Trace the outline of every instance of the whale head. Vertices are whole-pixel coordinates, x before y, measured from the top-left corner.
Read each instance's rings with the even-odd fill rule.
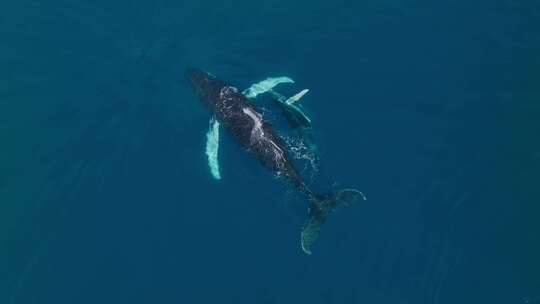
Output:
[[[191,68],[187,70],[186,76],[191,85],[194,89],[196,93],[200,98],[203,102],[208,103],[211,107],[219,98],[221,89],[225,86],[224,82],[218,79],[214,75],[199,69]]]

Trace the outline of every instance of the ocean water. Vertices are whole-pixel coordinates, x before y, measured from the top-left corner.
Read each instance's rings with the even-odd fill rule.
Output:
[[[260,303],[264,304],[305,303],[318,304],[365,303],[540,303],[540,185],[540,2],[528,0],[460,1],[292,1],[274,0],[252,1],[146,1],[60,0],[56,1],[6,0],[0,4],[0,303],[78,303]],[[315,175],[303,170],[306,180],[318,191],[346,187],[361,189],[369,199],[336,212],[325,225],[311,256],[303,254],[298,241],[306,210],[305,201],[277,180],[223,132],[219,154],[222,180],[212,179],[204,151],[210,113],[197,99],[184,77],[187,67],[200,67],[241,88],[270,76],[289,76],[297,83],[283,86],[283,93],[291,94],[308,87],[310,91],[301,102],[314,123],[313,137],[320,151],[320,169]],[[271,117],[278,119],[271,104],[261,102]]]

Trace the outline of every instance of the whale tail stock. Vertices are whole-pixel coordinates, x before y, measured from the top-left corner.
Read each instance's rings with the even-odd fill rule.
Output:
[[[301,243],[303,251],[307,254],[311,254],[311,246],[316,240],[320,232],[321,227],[331,213],[343,206],[348,206],[359,198],[365,200],[366,198],[361,191],[353,189],[343,189],[330,194],[318,195],[313,194],[309,196],[309,201],[308,216],[301,231]]]

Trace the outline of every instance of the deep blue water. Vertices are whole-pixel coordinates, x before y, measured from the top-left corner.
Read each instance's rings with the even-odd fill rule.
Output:
[[[53,1],[0,1],[0,303],[236,303],[313,303],[540,303],[540,185],[540,3],[536,1],[291,1],[275,0],[253,1]],[[289,76],[297,80],[290,93],[303,87],[311,90],[302,103],[314,122],[314,137],[321,151],[321,170],[311,181],[320,192],[332,186],[359,188],[369,200],[342,210],[329,219],[311,256],[303,254],[298,243],[306,204],[241,150],[229,136],[223,136],[220,154],[223,179],[217,182],[210,176],[204,153],[209,114],[195,96],[183,76],[188,65],[202,68],[242,88],[269,76]]]

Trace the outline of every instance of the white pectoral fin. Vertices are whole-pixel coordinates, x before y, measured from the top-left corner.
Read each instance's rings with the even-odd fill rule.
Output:
[[[309,92],[309,89],[305,89],[303,90],[291,97],[286,100],[285,103],[289,105],[293,104],[300,100],[305,94]]]
[[[208,159],[208,163],[212,176],[216,179],[221,179],[220,170],[218,161],[219,139],[219,134],[220,124],[218,120],[212,117],[209,124],[209,129],[207,133],[206,152]]]
[[[256,83],[252,85],[247,89],[243,91],[244,95],[249,98],[254,98],[258,95],[269,91],[279,84],[284,83],[295,83],[291,78],[283,76],[284,77],[274,77],[268,78],[260,82]]]

